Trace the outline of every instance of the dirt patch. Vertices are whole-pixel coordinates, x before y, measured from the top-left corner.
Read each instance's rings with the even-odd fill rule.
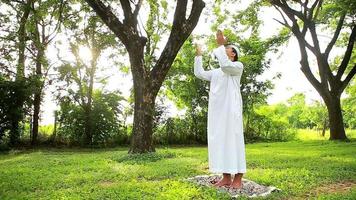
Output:
[[[97,184],[103,187],[109,187],[115,184],[114,183],[114,182],[107,180],[103,180],[105,181],[101,181]]]
[[[319,186],[314,189],[309,193],[305,196],[311,197],[315,197],[320,195],[321,194],[341,193],[345,193],[350,191],[352,188],[356,187],[356,181],[352,181],[348,180],[347,181],[337,182],[326,184]]]

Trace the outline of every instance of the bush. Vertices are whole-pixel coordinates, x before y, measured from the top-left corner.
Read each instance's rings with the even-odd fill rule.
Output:
[[[246,140],[250,142],[259,141],[259,140],[266,141],[286,141],[293,140],[297,133],[297,129],[293,128],[286,117],[282,117],[276,113],[279,113],[278,107],[268,106],[262,106],[257,109],[251,114],[249,123],[245,128],[245,132]]]
[[[196,113],[195,115],[190,115],[189,112],[183,117],[181,119],[180,117],[168,118],[163,124],[159,125],[153,135],[154,143],[159,144],[165,145],[172,144],[207,144],[207,119],[203,112]]]
[[[93,96],[92,111],[89,113],[92,132],[90,145],[101,146],[106,146],[111,145],[116,142],[120,142],[127,143],[128,139],[126,128],[122,125],[123,123],[119,120],[121,111],[119,108],[120,104],[119,103],[121,97],[112,93],[104,94],[100,91],[96,91]],[[59,125],[56,138],[62,142],[72,145],[87,145],[84,139],[86,136],[84,131],[86,127],[86,116],[88,115],[83,108],[84,106],[73,103],[69,99],[65,98],[60,102],[60,108],[58,120]]]

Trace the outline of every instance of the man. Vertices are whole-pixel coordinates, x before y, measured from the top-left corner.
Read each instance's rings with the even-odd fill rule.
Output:
[[[226,41],[221,30],[216,33],[216,40],[219,47],[213,50],[213,54],[215,55],[219,62],[220,67],[212,70],[205,71],[202,66],[202,52],[199,46],[197,46],[194,67],[194,73],[196,77],[203,80],[210,81],[209,101],[208,110],[208,123],[207,127],[208,133],[208,139],[209,171],[215,173],[223,173],[223,178],[213,185],[217,187],[226,185],[232,188],[242,189],[242,179],[243,173],[246,173],[245,146],[243,133],[242,112],[242,101],[240,87],[240,81],[243,70],[243,64],[238,61],[239,56],[239,51],[235,45],[227,45],[225,48]],[[231,174],[234,174],[234,179],[231,181]]]

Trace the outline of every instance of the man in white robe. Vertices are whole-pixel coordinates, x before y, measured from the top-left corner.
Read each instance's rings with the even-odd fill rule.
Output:
[[[213,50],[213,53],[219,61],[220,68],[205,71],[202,66],[202,53],[199,45],[197,48],[194,66],[194,73],[196,77],[203,80],[210,81],[210,85],[208,111],[208,123],[207,127],[208,135],[208,149],[209,171],[213,173],[223,173],[223,178],[213,185],[218,187],[226,185],[232,188],[242,188],[242,180],[243,173],[246,173],[245,148],[242,118],[242,100],[240,88],[240,82],[243,70],[243,64],[237,60],[239,56],[239,50],[233,45],[223,46],[226,42],[222,32],[218,30],[217,37],[217,43],[219,47]],[[233,180],[231,180],[231,174],[235,174]]]

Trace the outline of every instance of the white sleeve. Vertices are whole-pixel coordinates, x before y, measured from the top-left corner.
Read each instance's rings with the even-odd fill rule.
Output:
[[[242,73],[244,67],[242,63],[238,61],[234,61],[234,62],[229,59],[226,53],[225,49],[226,48],[222,45],[212,51],[217,58],[222,71],[228,74],[233,75],[238,75]]]
[[[211,70],[205,71],[203,67],[202,66],[202,56],[196,56],[194,62],[194,75],[200,79],[208,81],[211,81],[211,79],[213,71]]]

